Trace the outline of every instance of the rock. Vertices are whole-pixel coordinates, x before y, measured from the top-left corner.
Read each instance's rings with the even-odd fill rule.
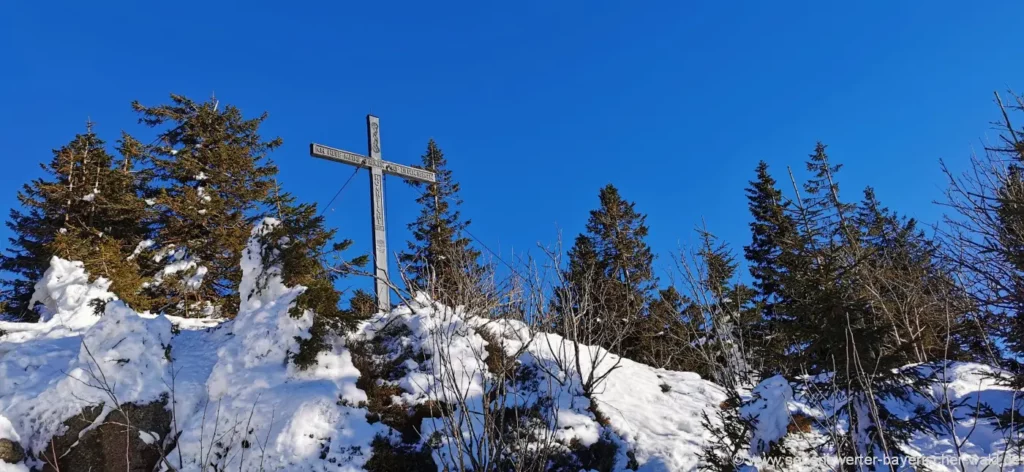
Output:
[[[19,443],[8,439],[0,439],[0,462],[5,462],[13,464],[19,463],[25,459],[24,449],[22,447]]]
[[[154,470],[163,452],[160,448],[164,439],[170,432],[171,417],[166,399],[142,405],[124,404],[121,408],[110,413],[100,426],[90,430],[80,437],[81,432],[91,425],[102,411],[102,406],[88,407],[80,414],[66,420],[67,432],[61,436],[53,438],[50,450],[40,452],[44,472],[52,472],[69,470],[126,472]],[[144,432],[148,442],[140,438],[140,432]],[[57,468],[53,467],[54,456],[59,457],[56,461]]]

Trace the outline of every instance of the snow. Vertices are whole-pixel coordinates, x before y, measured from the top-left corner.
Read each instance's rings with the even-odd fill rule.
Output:
[[[184,432],[171,456],[183,458],[184,470],[199,470],[211,460],[217,460],[226,468],[249,470],[308,469],[330,463],[338,466],[332,470],[358,470],[369,457],[369,444],[375,435],[384,432],[382,425],[372,426],[366,422],[366,411],[352,406],[366,399],[365,394],[354,386],[359,375],[340,339],[331,351],[320,354],[316,368],[303,372],[295,369],[287,357],[298,350],[297,339],[307,338],[313,315],[307,311],[296,319],[287,313],[304,287],[284,287],[277,267],[263,267],[257,237],[278,223],[270,218],[254,231],[254,237],[242,258],[241,306],[237,317],[212,331],[192,332],[183,341],[181,356],[174,354],[174,362],[194,366],[185,378],[178,378],[176,414]],[[243,441],[254,446],[248,448],[240,447]]]
[[[161,262],[166,258],[170,261],[158,272],[155,275],[152,282],[147,282],[146,285],[163,283],[166,277],[181,273],[187,276],[179,282],[188,289],[196,289],[200,287],[205,276],[208,271],[208,268],[199,264],[195,259],[188,257],[184,248],[176,248],[172,245],[157,252],[153,257],[154,261]],[[147,241],[144,241],[139,245],[141,246]],[[146,248],[153,246],[150,243]]]
[[[205,187],[201,186],[197,188],[197,195],[205,202],[210,202],[211,198],[209,194],[207,194]]]
[[[164,356],[164,347],[170,340],[171,323],[164,317],[143,318],[132,311],[107,290],[110,283],[101,278],[91,283],[81,264],[54,257],[43,278],[37,283],[33,301],[40,303],[41,322],[37,323],[3,323],[0,328],[9,333],[0,340],[0,377],[5,380],[0,386],[0,413],[13,426],[14,432],[5,431],[3,435],[16,437],[27,450],[41,451],[52,436],[64,433],[63,421],[89,406],[104,405],[101,418],[110,412],[110,398],[116,398],[119,403],[144,403],[156,400],[166,391],[162,380],[166,373],[167,360]]]
[[[138,435],[141,441],[148,445],[155,444],[161,438],[155,433],[147,431],[139,430]]]
[[[793,399],[793,391],[791,385],[784,377],[777,375],[763,381],[753,389],[750,400],[740,407],[740,412],[743,417],[753,420],[754,430],[750,443],[750,453],[757,455],[764,454],[770,445],[786,435],[791,418],[789,406]]]
[[[0,415],[0,439],[6,439],[18,442],[20,442],[20,436],[15,429],[11,422],[4,416]]]
[[[41,304],[37,308],[40,314],[41,324],[31,327],[47,331],[78,330],[92,326],[99,318],[98,313],[86,304],[92,300],[110,300],[116,297],[108,291],[110,282],[102,277],[91,283],[82,263],[69,261],[57,257],[53,257],[49,268],[35,285],[30,304]],[[13,330],[20,331],[19,327],[13,326]],[[0,329],[4,329],[1,324]]]
[[[147,240],[140,241],[132,252],[127,259],[132,260],[136,258],[140,254],[144,251],[154,246],[155,242],[149,239],[145,239]]]
[[[9,464],[3,461],[0,461],[0,472],[29,472],[30,470],[28,467],[22,464]]]
[[[225,468],[255,470],[262,464],[265,470],[322,468],[332,463],[332,470],[359,470],[370,454],[369,442],[386,428],[366,423],[366,410],[350,406],[365,400],[365,394],[354,386],[359,375],[341,339],[336,340],[334,349],[320,354],[316,368],[298,372],[286,358],[298,350],[296,338],[307,337],[313,314],[306,312],[296,320],[287,314],[303,287],[284,287],[277,268],[263,268],[255,238],[242,258],[244,298],[234,321],[198,320],[135,313],[107,290],[109,283],[101,278],[91,283],[81,264],[56,258],[37,287],[34,299],[42,304],[42,323],[3,323],[5,334],[0,342],[0,416],[0,433],[17,440],[30,451],[41,451],[52,437],[63,433],[62,422],[87,406],[103,404],[102,419],[112,407],[110,397],[121,403],[148,403],[166,396],[182,435],[170,456],[183,462],[183,471],[201,471],[201,464],[217,461]],[[150,431],[137,432],[143,441],[160,441]],[[277,222],[269,220],[255,231],[265,231]],[[173,336],[172,325],[180,331]]]
[[[360,376],[348,347],[355,342],[378,343],[395,359],[402,359],[398,376],[374,380],[400,387],[392,401],[411,407],[436,402],[455,405],[456,423],[428,417],[419,425],[424,438],[437,440],[433,455],[439,470],[454,469],[464,456],[480,452],[481,445],[461,441],[483,427],[485,402],[496,401],[500,407],[538,409],[545,414],[530,432],[564,449],[607,441],[619,446],[613,471],[625,471],[633,461],[640,472],[697,471],[701,450],[713,444],[701,418],[707,412],[711,418],[727,396],[724,389],[694,374],[653,368],[612,354],[596,346],[578,346],[556,334],[540,332],[521,321],[488,319],[437,304],[422,293],[390,312],[376,314],[345,337],[332,337],[312,368],[299,371],[290,359],[310,335],[314,312],[290,313],[304,287],[284,285],[279,267],[267,266],[259,240],[280,222],[268,218],[256,227],[241,260],[240,305],[234,320],[188,319],[134,311],[111,293],[107,279],[90,279],[81,263],[53,257],[32,298],[41,317],[38,323],[0,322],[0,436],[37,453],[65,429],[62,422],[88,406],[104,405],[97,424],[118,404],[167,400],[179,438],[168,457],[184,471],[201,471],[213,462],[220,470],[361,470],[372,453],[370,442],[378,435],[393,438],[398,434],[379,422],[367,422],[366,393],[355,386]],[[1007,440],[992,421],[973,419],[979,403],[1000,412],[1014,406],[1015,392],[998,383],[999,369],[968,363],[953,363],[943,367],[913,366],[938,379],[932,388],[906,404],[888,403],[889,410],[903,417],[946,401],[958,405],[951,434],[912,436],[908,453],[937,471],[961,470],[956,460],[963,461],[966,470],[980,470],[985,462],[998,464]],[[825,432],[790,433],[789,425],[797,411],[819,421],[846,405],[847,397],[813,403],[785,377],[770,377],[744,394],[739,413],[754,423],[743,471],[769,470],[762,455],[770,443],[784,439],[800,451],[791,470],[821,470],[835,464],[802,451],[819,442]],[[154,252],[153,261],[164,261],[163,275],[181,274],[185,286],[197,287],[208,271],[179,248],[168,246]],[[505,398],[487,400],[496,382],[487,362],[495,351],[515,359],[523,372],[533,373],[511,385]],[[591,372],[608,377],[588,397],[582,385]],[[21,464],[0,464],[0,471],[25,471],[41,464],[31,461]],[[152,431],[138,430],[138,438],[149,445],[165,442]],[[155,245],[143,240],[130,257],[136,257]]]
[[[701,412],[716,407],[726,398],[723,390],[715,384],[702,379],[697,374],[656,369],[623,358],[619,369],[612,372],[604,386],[604,390],[596,395],[598,406],[608,418],[612,428],[633,450],[642,471],[661,471],[694,470],[699,463],[697,457],[709,438],[701,423]],[[661,384],[668,385],[668,392],[662,392]]]
[[[390,340],[396,352],[408,348],[426,354],[426,362],[405,361],[406,374],[394,382],[406,392],[395,400],[411,405],[434,401],[449,403],[464,401],[467,407],[456,411],[464,438],[482,427],[481,401],[493,381],[484,362],[488,356],[484,349],[487,342],[479,333],[487,330],[496,338],[507,355],[515,355],[525,369],[536,370],[538,376],[532,390],[527,386],[518,387],[504,402],[507,406],[534,407],[550,400],[553,423],[548,426],[553,438],[565,447],[576,442],[586,448],[604,438],[620,445],[616,470],[626,470],[628,450],[644,472],[691,470],[697,466],[697,457],[707,438],[701,423],[701,412],[721,402],[726,397],[720,388],[695,374],[660,370],[609,354],[601,348],[585,345],[580,351],[583,366],[598,358],[597,371],[613,370],[595,394],[594,402],[610,423],[607,427],[600,425],[591,410],[591,401],[582,393],[580,374],[564,368],[575,364],[570,343],[558,335],[533,331],[521,322],[487,320],[434,304],[421,293],[409,306],[400,307],[387,314],[379,314],[360,327],[355,338],[374,341],[383,328],[399,324],[408,328],[409,334]],[[443,446],[434,456],[440,471],[446,466],[457,470],[460,440],[443,419],[425,418],[421,427],[424,436],[439,433]],[[446,352],[453,360],[450,364],[439,361]],[[664,393],[662,385],[668,385],[669,391]]]

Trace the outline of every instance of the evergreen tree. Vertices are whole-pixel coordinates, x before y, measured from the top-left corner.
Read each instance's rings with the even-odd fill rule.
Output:
[[[617,189],[610,184],[601,189],[599,194],[600,208],[591,212],[586,229],[604,271],[602,275],[609,284],[609,294],[605,306],[609,316],[635,317],[644,315],[651,292],[658,281],[653,272],[653,253],[645,241],[649,231],[645,222],[646,216],[637,212],[634,203],[622,199]]]
[[[636,211],[634,203],[623,199],[616,188],[609,184],[599,191],[600,207],[591,211],[585,233],[578,236],[568,255],[568,264],[563,279],[568,286],[561,289],[565,293],[579,293],[582,289],[589,292],[591,310],[588,315],[622,324],[622,326],[608,326],[602,329],[624,329],[628,331],[626,340],[621,348],[626,356],[644,344],[638,332],[634,332],[636,325],[645,317],[657,279],[653,273],[653,253],[644,240],[648,234],[644,215]],[[571,307],[563,306],[568,302],[556,296],[554,301],[556,313],[564,312]]]
[[[700,312],[705,328],[704,347],[711,361],[711,377],[724,386],[735,387],[750,374],[744,340],[744,326],[751,324],[748,302],[752,295],[751,291],[734,280],[737,266],[734,258],[725,244],[718,243],[716,237],[707,231],[700,231],[701,245],[697,255],[703,268],[698,269],[697,304],[692,310]]]
[[[1024,353],[1024,166],[1024,144],[1018,144],[1017,135],[1024,138],[1024,133],[1011,129],[1006,132],[1014,137],[1014,144],[995,151],[1003,158],[1011,160],[999,186],[995,191],[995,208],[992,212],[995,237],[989,239],[988,247],[981,247],[979,252],[987,250],[991,254],[977,259],[998,259],[998,263],[988,264],[983,270],[998,266],[1000,270],[992,270],[980,277],[995,293],[985,294],[988,302],[995,311],[1005,312],[1007,316],[998,323],[994,334],[1004,338],[1010,350],[1020,358]],[[1015,371],[1018,378],[1015,382],[1016,386],[1024,387],[1024,365],[1015,360],[1008,362],[1009,367]],[[968,268],[973,272],[981,272],[976,268]]]
[[[454,180],[443,153],[432,138],[428,143],[426,152],[422,157],[422,168],[435,173],[437,179],[435,183],[425,185],[425,190],[417,200],[421,207],[420,217],[408,226],[413,235],[414,240],[408,243],[407,251],[399,255],[399,259],[408,275],[409,282],[418,290],[431,290],[433,298],[449,305],[465,304],[476,290],[483,270],[478,261],[481,253],[472,247],[464,233],[471,221],[462,219],[459,208],[463,201],[459,198],[460,185]],[[424,184],[413,183],[419,187]]]
[[[48,165],[42,166],[47,175],[24,185],[17,195],[22,208],[12,210],[7,224],[14,234],[6,253],[0,256],[0,268],[13,275],[2,282],[5,288],[3,296],[8,312],[26,320],[36,318],[29,303],[35,282],[44,274],[53,256],[82,261],[91,275],[111,280],[113,289],[124,294],[125,301],[144,309],[146,304],[135,296],[142,282],[138,261],[130,257],[133,251],[149,234],[149,220],[142,195],[148,183],[145,172],[137,172],[138,142],[125,134],[120,145],[121,159],[116,159],[105,150],[103,141],[96,136],[90,124],[84,134],[77,135],[71,142],[53,152],[54,156]]]
[[[576,237],[573,245],[567,253],[567,266],[562,272],[561,279],[563,286],[553,292],[552,307],[555,313],[552,329],[564,336],[570,336],[566,329],[564,317],[579,313],[588,316],[597,316],[587,313],[593,308],[603,292],[604,276],[605,270],[603,262],[599,260],[593,241],[583,233]],[[579,333],[586,339],[597,339],[597,332]],[[573,339],[583,343],[585,339]]]
[[[952,269],[939,253],[939,245],[918,228],[916,220],[900,217],[897,213],[882,206],[872,188],[868,187],[854,217],[865,253],[863,272],[872,276],[864,280],[864,287],[874,295],[873,310],[880,318],[877,322],[888,327],[892,346],[899,346],[906,358],[906,363],[943,359],[992,361],[985,356],[984,334],[970,316],[974,311],[974,306],[966,292],[957,286]]]
[[[903,456],[911,434],[935,426],[924,414],[908,419],[890,409],[893,404],[911,403],[914,392],[927,387],[931,380],[916,369],[904,367],[917,360],[910,355],[919,338],[900,339],[886,315],[887,304],[909,306],[921,303],[920,297],[886,290],[892,284],[921,285],[920,272],[892,262],[918,258],[918,267],[925,273],[935,273],[926,251],[916,254],[914,244],[900,244],[898,239],[879,238],[882,228],[899,226],[904,234],[914,234],[913,226],[899,223],[897,218],[881,209],[870,191],[860,208],[840,200],[839,187],[835,177],[840,166],[831,164],[823,146],[819,143],[807,164],[814,176],[803,186],[806,198],[797,199],[792,218],[798,222],[799,247],[781,279],[782,302],[775,307],[793,320],[783,326],[790,343],[786,350],[801,371],[810,375],[808,381],[798,386],[818,391],[830,389],[842,393],[848,400],[843,408],[835,412],[834,424],[846,424],[847,428],[830,437],[829,443],[841,457],[879,458]]]
[[[786,339],[784,325],[792,320],[784,311],[778,309],[785,296],[782,285],[787,268],[793,265],[798,238],[795,220],[791,219],[789,206],[768,170],[768,165],[762,160],[756,168],[756,180],[752,181],[747,189],[748,208],[753,219],[750,224],[752,239],[750,244],[744,247],[744,253],[753,281],[759,318],[750,326],[751,354],[762,361],[767,370],[761,373],[767,376],[788,371],[786,351],[790,341]]]
[[[848,222],[851,211],[850,205],[838,200],[838,184],[834,178],[841,166],[830,163],[823,144],[818,143],[806,166],[814,175],[803,187],[805,195],[792,210],[792,218],[797,221],[799,238],[797,253],[783,283],[787,303],[784,310],[794,319],[785,325],[790,342],[791,356],[803,369],[818,373],[832,371],[836,365],[844,365],[848,351],[837,354],[835,347],[838,341],[847,346],[850,332],[856,332],[860,349],[874,357],[878,354],[877,346],[869,343],[864,330],[869,329],[866,317],[867,303],[852,288],[858,283],[856,272],[849,270],[864,253],[857,245],[854,229]]]
[[[711,377],[704,362],[692,351],[699,329],[684,312],[684,308],[692,305],[692,300],[681,294],[673,285],[660,290],[649,306],[648,316],[641,320],[641,325],[638,330],[641,334],[642,345],[635,360],[659,368],[695,372],[705,377]]]
[[[362,289],[357,289],[350,298],[349,303],[349,312],[357,319],[366,319],[372,316],[378,312],[378,307],[374,295]]]
[[[164,126],[159,135],[159,143],[148,147],[156,177],[163,187],[155,197],[157,257],[166,266],[154,274],[154,282],[149,286],[153,296],[159,300],[156,310],[187,316],[232,315],[238,304],[237,288],[241,274],[238,262],[248,239],[252,224],[267,213],[276,168],[266,155],[281,144],[280,138],[264,140],[258,131],[266,116],[246,119],[240,110],[232,106],[220,107],[216,100],[199,103],[179,95],[172,95],[170,104],[147,107],[136,102],[132,105],[141,115],[140,121],[153,127]]]
[[[352,328],[359,319],[350,311],[339,309],[340,295],[334,284],[341,277],[366,264],[368,256],[362,255],[350,260],[341,259],[341,253],[351,246],[352,240],[334,241],[336,230],[325,228],[323,216],[317,214],[316,205],[299,203],[290,194],[277,192],[275,188],[275,203],[279,224],[262,236],[263,258],[267,267],[280,266],[282,279],[286,286],[304,286],[305,290],[297,297],[290,311],[291,316],[298,318],[308,311],[314,316],[309,338],[299,340],[300,349],[293,359],[300,368],[307,368],[316,364],[317,354],[329,348],[330,337]],[[244,297],[250,294],[239,294]]]

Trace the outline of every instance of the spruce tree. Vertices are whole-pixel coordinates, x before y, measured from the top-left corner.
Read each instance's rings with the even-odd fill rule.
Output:
[[[340,254],[351,246],[352,240],[335,241],[336,230],[326,228],[322,217],[314,204],[297,203],[295,198],[289,194],[275,190],[275,215],[279,222],[274,228],[263,235],[263,256],[266,266],[280,266],[283,283],[287,286],[304,286],[305,290],[297,297],[289,313],[294,317],[299,317],[307,311],[314,316],[309,338],[299,340],[300,350],[295,354],[294,361],[302,369],[316,364],[316,355],[330,347],[330,337],[352,328],[359,319],[350,311],[340,309],[339,304],[341,295],[335,287],[336,280],[367,264],[368,256],[361,255],[349,260],[342,259]],[[239,294],[244,298],[251,294]]]
[[[995,151],[1001,158],[1011,160],[999,186],[995,191],[995,208],[988,217],[993,217],[994,236],[987,245],[973,250],[990,253],[977,259],[994,259],[999,261],[985,267],[980,264],[967,268],[972,272],[980,272],[995,267],[1000,267],[978,277],[995,293],[986,293],[986,301],[994,310],[1008,315],[992,326],[999,326],[993,333],[1005,339],[1008,346],[1018,359],[1024,355],[1024,144],[1018,144],[1017,137],[1024,138],[1024,133],[1011,129],[1006,132],[1011,135],[1015,144],[1001,148]],[[1006,363],[1014,371],[1017,378],[1014,383],[1020,387],[1024,387],[1024,364],[1015,359]],[[985,268],[978,271],[978,265]]]
[[[462,219],[459,207],[463,202],[459,197],[460,185],[454,179],[443,153],[432,138],[428,143],[426,152],[422,157],[422,168],[435,173],[437,179],[435,183],[427,184],[413,183],[419,187],[425,186],[425,190],[417,200],[421,207],[420,215],[409,227],[413,236],[405,252],[399,255],[399,260],[407,274],[408,280],[416,290],[430,290],[433,298],[449,305],[465,304],[477,291],[482,269],[479,263],[480,252],[472,247],[465,233],[471,221]]]
[[[649,231],[645,222],[646,216],[636,211],[634,203],[624,200],[614,186],[610,184],[601,189],[599,193],[600,208],[591,211],[585,233],[578,236],[568,255],[568,265],[562,278],[567,286],[560,290],[565,293],[576,293],[586,289],[591,295],[591,312],[587,315],[613,321],[623,326],[610,325],[603,329],[617,329],[629,331],[621,348],[623,356],[634,352],[644,343],[635,328],[646,315],[657,280],[653,272],[653,253],[645,241]],[[568,301],[555,297],[555,313],[563,313],[571,307],[564,306]]]
[[[785,311],[778,309],[785,296],[782,285],[787,268],[795,261],[794,250],[798,242],[795,222],[790,215],[788,203],[769,172],[767,163],[760,161],[756,170],[756,179],[750,183],[746,191],[749,211],[752,217],[750,225],[751,243],[744,247],[744,253],[753,281],[759,318],[751,327],[751,355],[761,360],[767,371],[761,373],[768,376],[787,371],[786,352],[789,342],[785,337],[785,324],[792,321]]]
[[[893,346],[899,346],[906,358],[906,363],[931,361],[939,359],[993,361],[986,354],[986,343],[983,332],[971,317],[976,308],[966,292],[957,285],[953,268],[941,254],[939,244],[919,228],[916,220],[902,217],[879,202],[872,188],[868,187],[854,217],[865,253],[863,272],[870,275],[863,286],[875,296],[874,310],[881,318],[878,322],[890,327]]]
[[[885,314],[887,303],[910,305],[921,302],[914,296],[895,299],[903,294],[885,291],[888,284],[920,284],[916,273],[891,262],[907,259],[910,246],[878,242],[878,229],[898,221],[879,208],[869,190],[868,202],[860,207],[841,201],[836,173],[841,167],[831,163],[820,142],[807,163],[813,176],[804,186],[804,197],[796,200],[792,215],[797,224],[800,244],[782,279],[782,302],[775,308],[791,317],[792,321],[784,325],[789,343],[787,350],[801,372],[811,375],[797,387],[840,392],[848,400],[830,424],[846,424],[846,429],[830,436],[828,443],[840,457],[876,458],[904,456],[911,433],[934,427],[926,412],[908,419],[892,409],[892,405],[912,403],[914,392],[926,388],[931,381],[917,369],[905,367],[915,359],[908,354],[919,339],[900,339]],[[913,233],[913,226],[900,225],[904,230]]]
[[[367,319],[378,312],[378,307],[374,295],[362,289],[356,289],[353,293],[349,300],[349,306],[348,310],[355,319]]]
[[[595,247],[593,239],[584,234],[579,234],[567,254],[567,266],[563,269],[560,278],[563,285],[554,291],[551,305],[555,315],[551,329],[560,334],[578,342],[588,343],[600,337],[596,332],[580,332],[574,337],[568,332],[565,317],[574,315],[598,318],[600,315],[593,312],[598,308],[605,292],[606,280],[606,263],[600,259]],[[604,328],[596,328],[597,322],[583,325],[583,330]]]
[[[0,256],[0,268],[13,275],[3,281],[4,289],[3,298],[9,313],[27,321],[36,318],[29,303],[35,283],[49,266],[52,256],[82,261],[92,277],[105,277],[111,281],[113,290],[124,294],[122,298],[134,306],[146,309],[146,303],[136,296],[142,282],[138,261],[131,257],[133,250],[149,235],[149,221],[143,195],[148,183],[146,172],[138,172],[138,143],[126,134],[122,139],[120,160],[109,154],[89,124],[84,134],[77,135],[70,143],[54,151],[50,163],[42,166],[47,175],[24,185],[17,195],[22,208],[12,209],[7,224],[14,234],[6,253]]]
[[[704,326],[704,348],[710,364],[709,369],[712,378],[721,385],[734,388],[742,381],[746,380],[750,372],[744,335],[752,323],[749,305],[752,294],[748,288],[735,281],[737,265],[732,254],[724,243],[719,243],[714,235],[704,230],[700,232],[701,244],[697,254],[701,266],[697,271],[697,299],[691,311],[699,312]]]
[[[605,308],[609,311],[608,316],[638,317],[643,315],[657,281],[653,271],[653,254],[645,240],[649,231],[645,221],[647,216],[636,211],[635,203],[624,200],[614,186],[610,184],[601,189],[599,194],[600,208],[592,211],[586,227],[586,232],[591,241],[604,270],[603,276],[610,286]]]
[[[694,343],[700,328],[693,323],[693,317],[686,316],[683,308],[692,305],[692,300],[681,294],[673,285],[659,291],[650,304],[647,317],[643,318],[639,330],[642,335],[643,345],[639,350],[638,357],[632,359],[654,367],[674,370],[696,372],[704,377],[709,377],[710,373],[706,368],[706,364],[693,351]]]
[[[792,212],[799,229],[799,261],[788,270],[786,281],[786,297],[790,302],[786,308],[795,321],[787,324],[791,342],[798,347],[793,357],[802,368],[814,372],[831,372],[835,365],[845,365],[849,351],[837,353],[836,342],[847,346],[850,332],[856,332],[858,339],[867,334],[866,301],[855,295],[851,289],[856,282],[856,274],[846,269],[862,256],[848,219],[852,214],[851,206],[838,200],[838,184],[834,178],[841,167],[830,162],[823,144],[818,143],[809,158],[807,168],[814,176],[803,185],[804,194]],[[858,343],[862,351],[875,357],[878,351],[877,346],[862,338]]]
[[[155,197],[157,258],[165,266],[154,274],[154,282],[149,286],[153,297],[159,300],[155,310],[186,316],[232,316],[238,305],[237,287],[241,274],[238,262],[249,237],[251,225],[267,213],[276,168],[266,155],[281,144],[280,138],[265,140],[258,130],[266,117],[265,113],[255,118],[246,118],[238,108],[231,106],[220,107],[218,101],[196,102],[181,95],[171,95],[170,104],[147,107],[136,102],[132,105],[141,116],[140,121],[152,127],[162,127],[156,144],[146,148],[162,190]]]

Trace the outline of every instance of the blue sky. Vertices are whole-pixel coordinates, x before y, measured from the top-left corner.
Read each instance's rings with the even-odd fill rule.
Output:
[[[939,220],[943,182],[938,159],[961,169],[997,117],[991,91],[1023,86],[1021,2],[796,2],[636,2],[616,1],[500,2],[183,2],[3,2],[0,7],[0,133],[4,171],[0,175],[0,212],[15,204],[16,188],[39,173],[37,165],[91,120],[111,144],[123,129],[144,138],[153,133],[137,123],[129,102],[160,103],[172,92],[199,98],[215,95],[251,115],[269,111],[264,133],[281,136],[286,144],[272,156],[281,169],[281,184],[304,200],[326,204],[352,169],[308,157],[308,143],[315,141],[359,152],[365,151],[364,115],[371,112],[381,118],[384,159],[414,165],[432,136],[440,144],[463,188],[464,215],[473,219],[472,232],[505,259],[555,241],[560,229],[568,242],[582,229],[600,187],[612,182],[648,216],[651,243],[664,270],[672,266],[672,252],[695,241],[693,228],[701,222],[740,251],[748,239],[744,189],[758,160],[767,160],[780,180],[789,164],[799,173],[817,139],[829,144],[832,158],[846,164],[840,179],[847,198],[858,198],[863,185],[873,185],[884,203],[928,223]],[[354,251],[370,252],[367,176],[355,178],[330,211],[329,223],[356,242]],[[415,193],[393,178],[387,186],[391,250],[403,247],[416,212]]]

